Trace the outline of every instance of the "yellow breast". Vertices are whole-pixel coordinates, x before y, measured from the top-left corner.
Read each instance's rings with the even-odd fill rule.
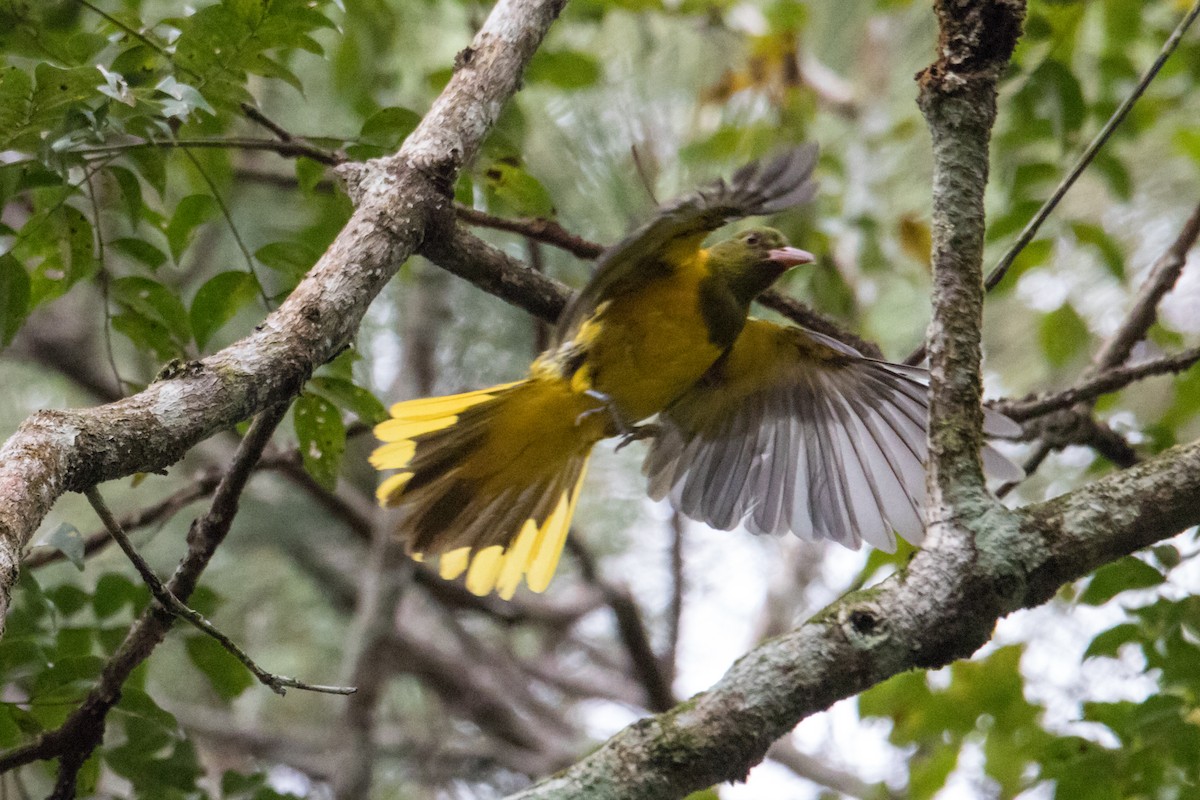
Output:
[[[592,316],[581,325],[573,343],[587,354],[584,364],[574,375],[571,385],[578,391],[592,390],[607,395],[627,422],[636,422],[660,411],[694,384],[721,355],[722,350],[710,341],[708,327],[700,306],[700,283],[707,274],[704,263],[704,252],[678,266],[672,275],[650,282],[635,292],[617,297],[600,305]]]

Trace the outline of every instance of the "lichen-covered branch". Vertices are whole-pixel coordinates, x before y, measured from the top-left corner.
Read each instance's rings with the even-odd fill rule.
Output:
[[[427,224],[432,213],[451,208],[450,189],[460,168],[473,157],[506,101],[519,88],[522,72],[565,0],[500,0],[470,47],[460,53],[452,80],[398,154],[388,158],[342,168],[358,208],[329,249],[281,307],[265,318],[252,335],[205,359],[180,365],[133,397],[93,409],[39,412],[28,418],[0,449],[0,617],[6,616],[20,551],[59,495],[133,473],[164,470],[199,441],[293,395],[316,367],[335,355],[354,334],[367,307],[405,259],[431,234]]]
[[[1023,0],[984,0],[980,2],[935,1],[939,26],[938,59],[919,75],[918,102],[931,132],[934,165],[932,222],[933,312],[928,335],[931,387],[929,428],[931,513],[933,521],[966,513],[966,503],[974,505],[970,513],[983,513],[988,504],[979,456],[981,441],[980,335],[983,297],[982,257],[985,222],[983,200],[988,174],[989,140],[996,113],[997,84],[1020,35],[1025,9]]]
[[[1200,522],[1200,442],[1168,451],[1147,463],[1113,474],[1062,497],[1009,514],[986,513],[976,525],[977,547],[972,560],[960,560],[955,550],[922,550],[905,570],[878,587],[846,595],[799,628],[765,643],[739,660],[714,687],[660,715],[633,724],[575,766],[514,796],[510,800],[667,800],[722,782],[741,779],[765,756],[772,743],[804,719],[891,676],[912,668],[934,668],[971,654],[989,638],[998,619],[1016,609],[1035,606],[1051,598],[1063,584],[1081,577],[1100,566]]]

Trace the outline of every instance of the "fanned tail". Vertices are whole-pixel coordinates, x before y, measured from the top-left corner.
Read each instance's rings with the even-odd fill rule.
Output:
[[[440,556],[439,573],[448,580],[466,573],[466,588],[480,596],[494,591],[510,599],[523,578],[532,591],[543,592],[554,573],[569,529],[592,446],[604,435],[603,421],[588,413],[595,401],[571,391],[566,381],[537,378],[456,395],[407,401],[391,407],[392,418],[376,426],[375,433],[383,443],[371,456],[371,464],[380,470],[399,469],[380,484],[376,493],[381,505],[401,509],[400,533],[413,557]]]

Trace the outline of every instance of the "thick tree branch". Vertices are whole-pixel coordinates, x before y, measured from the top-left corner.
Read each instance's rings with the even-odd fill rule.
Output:
[[[877,587],[844,596],[798,629],[768,641],[739,660],[714,687],[667,712],[633,724],[575,766],[516,795],[512,799],[641,800],[675,798],[716,783],[740,779],[765,756],[773,742],[802,720],[895,674],[914,668],[934,668],[970,654],[989,638],[998,619],[1011,611],[1044,603],[1062,586],[1103,565],[1200,522],[1200,442],[1195,442],[1058,498],[1014,513],[988,513],[978,522],[978,546],[970,559],[962,559],[955,548],[920,550],[906,570]]]
[[[919,76],[918,102],[931,131],[934,161],[932,235],[933,313],[928,336],[930,371],[930,415],[929,424],[931,521],[984,514],[994,502],[988,497],[980,461],[982,411],[981,407],[980,340],[983,294],[982,257],[985,226],[983,198],[988,175],[989,140],[996,113],[997,84],[1020,35],[1025,9],[1023,0],[987,0],[965,3],[937,0],[935,7],[939,25],[938,59]]]
[[[16,575],[19,553],[58,496],[139,471],[163,470],[199,441],[295,394],[313,369],[335,355],[355,332],[367,306],[406,258],[433,233],[426,227],[431,212],[450,210],[450,189],[461,166],[472,158],[508,98],[518,89],[523,69],[563,5],[563,0],[500,0],[472,44],[460,54],[452,80],[396,156],[342,169],[358,208],[329,249],[279,309],[269,315],[251,336],[201,361],[192,362],[128,399],[90,410],[42,411],[27,419],[0,449],[0,617],[7,614],[9,592]]]

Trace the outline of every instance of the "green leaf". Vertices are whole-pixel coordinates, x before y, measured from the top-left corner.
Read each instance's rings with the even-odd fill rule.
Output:
[[[62,616],[71,616],[89,604],[90,594],[74,584],[64,583],[47,590],[46,596]]]
[[[22,265],[10,254],[0,255],[0,348],[7,346],[13,339],[20,328],[29,310],[30,292],[30,279]]]
[[[1095,636],[1088,646],[1084,654],[1084,658],[1105,657],[1116,657],[1121,646],[1139,639],[1139,626],[1132,623],[1121,623]]]
[[[214,639],[205,635],[193,635],[186,638],[186,649],[191,662],[205,675],[213,689],[226,701],[232,700],[254,684],[255,678],[243,664]]]
[[[112,281],[110,291],[113,301],[124,307],[128,312],[163,328],[170,336],[174,344],[182,350],[193,338],[188,314],[179,298],[167,287],[152,279],[139,276],[129,276]]]
[[[38,542],[39,545],[53,547],[63,554],[80,571],[84,570],[85,546],[84,537],[77,528],[69,523],[64,522]]]
[[[92,224],[81,212],[69,205],[62,204],[42,218],[45,224],[37,230],[34,236],[23,243],[36,251],[36,255],[42,259],[31,275],[30,292],[30,308],[62,295],[77,282],[92,275],[97,266],[94,254],[94,242]],[[27,223],[22,233],[39,224],[36,219]]]
[[[109,166],[106,171],[117,183],[130,225],[136,228],[142,217],[145,206],[142,194],[140,181],[134,172],[124,167],[116,166]]]
[[[183,198],[176,207],[175,211],[165,229],[170,251],[173,259],[178,263],[197,227],[218,215],[219,206],[214,198],[207,194],[194,194]]]
[[[293,286],[302,279],[320,256],[316,250],[304,243],[295,241],[282,241],[266,245],[254,253],[255,258],[270,269],[280,272],[287,277]]]
[[[122,237],[109,242],[110,247],[146,265],[153,272],[167,260],[167,255],[144,239],[128,237]]]
[[[1117,561],[1103,566],[1094,573],[1087,587],[1079,597],[1079,602],[1090,605],[1101,605],[1120,593],[1129,590],[1147,588],[1160,585],[1165,581],[1165,576],[1156,568],[1133,556],[1127,556]]]
[[[380,110],[365,121],[360,132],[360,137],[364,142],[382,147],[388,150],[394,150],[414,130],[421,119],[420,115],[409,109],[401,107],[389,107]]]
[[[1075,222],[1070,226],[1078,242],[1094,246],[1100,253],[1104,264],[1108,271],[1119,281],[1125,281],[1124,265],[1125,257],[1121,247],[1099,226],[1081,222]]]
[[[548,192],[540,182],[514,162],[505,160],[495,162],[484,171],[485,185],[490,206],[498,213],[524,217],[552,217],[555,212],[554,204]]]
[[[305,469],[324,487],[331,490],[335,489],[341,460],[345,447],[345,428],[338,410],[333,404],[321,397],[305,391],[296,402],[294,408],[294,426],[299,442],[299,449]]]
[[[1057,310],[1043,316],[1039,328],[1039,340],[1043,352],[1052,366],[1061,367],[1085,350],[1090,340],[1090,335],[1087,325],[1070,303],[1066,303]]]
[[[259,286],[253,275],[247,272],[230,271],[217,274],[200,287],[193,300],[190,312],[191,327],[198,345],[202,348],[206,346],[212,334],[235,316],[237,312],[254,301],[259,292]]]
[[[10,146],[23,126],[27,117],[29,99],[32,95],[33,81],[29,74],[14,66],[10,66],[0,77],[0,130],[5,138],[5,146]]]
[[[525,74],[526,79],[530,84],[543,83],[567,90],[584,88],[596,84],[602,76],[602,68],[599,60],[581,51],[567,50],[553,51],[539,50],[530,61]]]
[[[326,170],[326,166],[309,158],[301,157],[296,159],[295,168],[297,179],[301,192],[310,197],[314,195],[317,186],[324,177]]]
[[[97,618],[106,619],[114,615],[127,605],[136,611],[145,601],[148,592],[143,585],[136,584],[124,576],[117,573],[106,573],[98,579],[92,598],[92,609]]]
[[[312,378],[309,382],[309,388],[344,409],[354,414],[365,424],[374,425],[387,419],[389,415],[383,404],[369,391],[346,379],[320,376]]]

